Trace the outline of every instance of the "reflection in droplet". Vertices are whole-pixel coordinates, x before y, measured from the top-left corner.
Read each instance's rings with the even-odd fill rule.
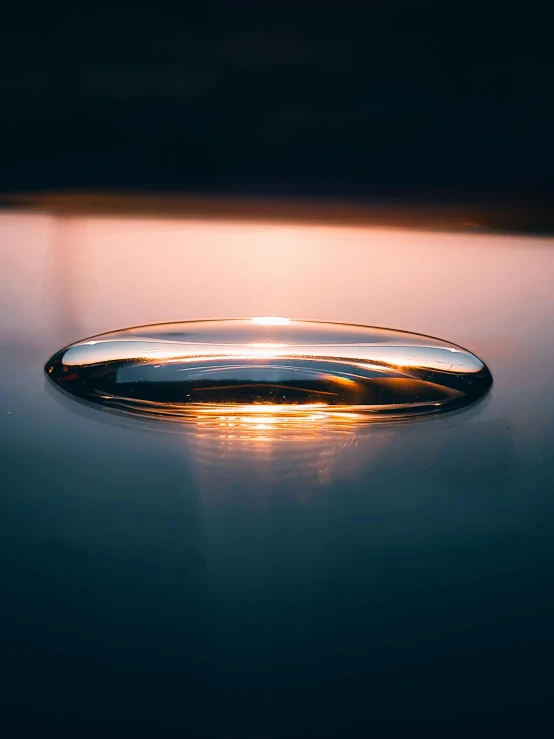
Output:
[[[338,423],[381,418],[397,418],[454,409],[475,401],[489,389],[493,379],[484,363],[465,349],[426,336],[361,326],[264,317],[247,320],[202,321],[153,325],[122,330],[80,341],[56,353],[44,366],[48,375],[59,387],[80,398],[110,408],[163,418],[185,420],[253,416],[269,418],[273,427],[300,416],[307,421],[323,416]]]

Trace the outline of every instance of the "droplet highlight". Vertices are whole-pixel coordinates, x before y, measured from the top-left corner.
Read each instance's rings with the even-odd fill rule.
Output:
[[[120,330],[79,341],[55,353],[44,367],[47,375],[58,387],[80,399],[114,409],[163,418],[189,420],[202,416],[271,414],[278,419],[305,415],[368,420],[406,417],[452,410],[474,402],[489,390],[493,379],[486,365],[468,350],[435,338],[399,331],[355,325],[292,320],[273,316],[239,320],[197,321],[151,325]]]

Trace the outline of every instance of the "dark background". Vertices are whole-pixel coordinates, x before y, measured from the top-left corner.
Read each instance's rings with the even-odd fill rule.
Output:
[[[549,23],[529,5],[462,4],[373,0],[366,2],[245,2],[217,1],[145,8],[73,6],[58,8],[46,4],[38,11],[19,5],[8,8],[0,28],[0,97],[2,112],[0,191],[73,190],[177,191],[188,193],[246,193],[459,199],[509,196],[537,202],[551,199],[554,156]]]

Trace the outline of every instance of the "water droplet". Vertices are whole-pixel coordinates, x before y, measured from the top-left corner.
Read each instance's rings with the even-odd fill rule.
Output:
[[[392,330],[353,325],[291,320],[275,316],[240,320],[199,321],[151,325],[112,332],[77,342],[57,352],[44,366],[48,377],[59,387],[81,399],[115,409],[147,415],[186,420],[205,416],[270,414],[276,420],[295,416],[373,419],[398,418],[455,409],[470,403],[485,394],[493,382],[490,372],[481,360],[462,348],[431,337]]]

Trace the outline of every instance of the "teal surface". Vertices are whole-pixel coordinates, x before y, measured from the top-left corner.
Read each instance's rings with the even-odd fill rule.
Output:
[[[303,737],[480,735],[502,729],[504,735],[533,736],[552,714],[551,689],[554,547],[553,243],[533,238],[271,225],[55,218],[45,215],[1,214],[0,247],[2,253],[0,575],[2,597],[0,663],[7,679],[0,700],[9,737],[29,735],[143,737]],[[346,429],[284,428],[270,419],[236,428],[139,421],[80,404],[47,387],[43,363],[60,346],[98,332],[140,323],[233,315],[280,315],[375,324],[436,335],[474,351],[489,365],[495,381],[491,394],[473,407],[435,418]]]

